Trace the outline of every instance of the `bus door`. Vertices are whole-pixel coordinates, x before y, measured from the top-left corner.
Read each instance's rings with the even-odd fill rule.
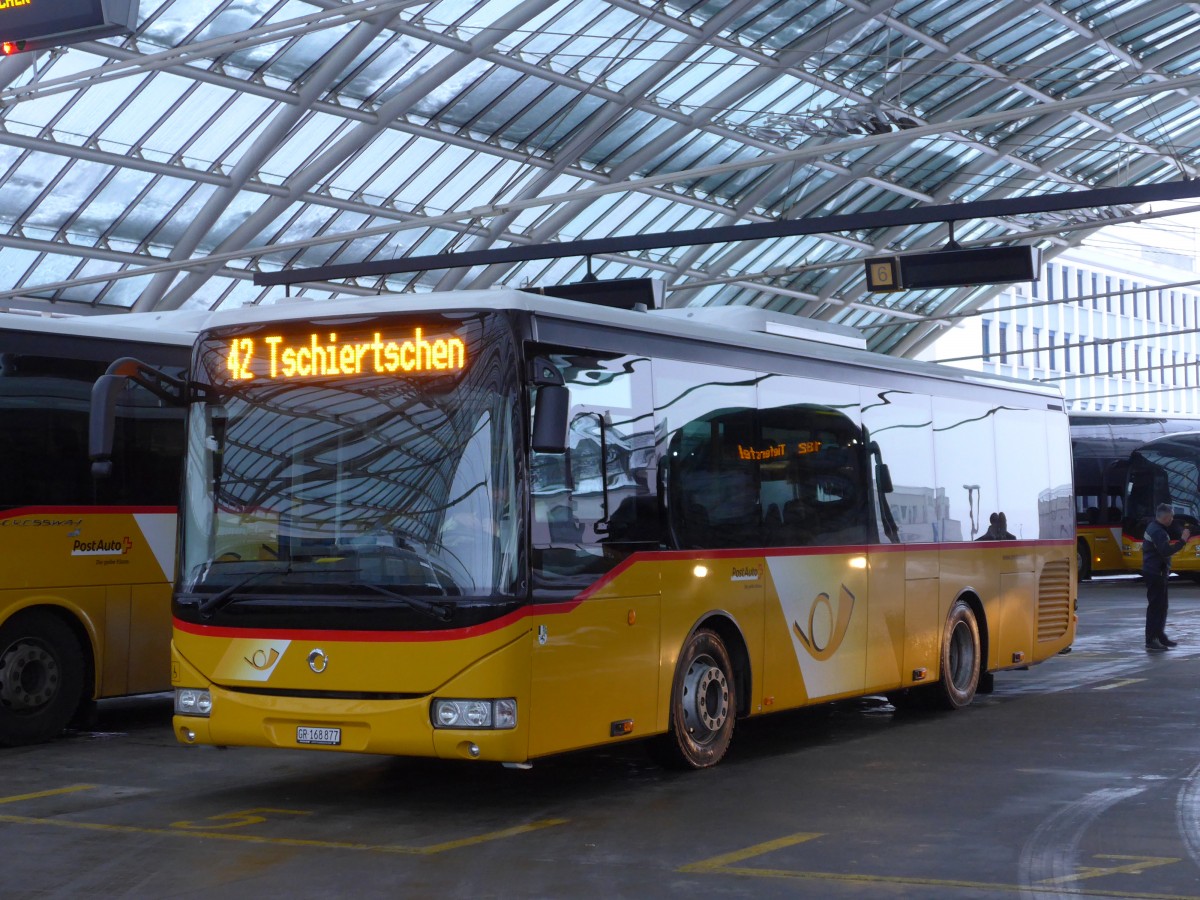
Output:
[[[534,584],[532,694],[529,753],[531,757],[605,742],[615,736],[649,734],[657,720],[659,652],[659,575],[651,553],[661,547],[652,414],[649,360],[639,357],[543,351],[540,356],[555,363],[571,393],[567,453],[533,453],[531,464],[531,535]],[[638,564],[648,553],[651,561]]]

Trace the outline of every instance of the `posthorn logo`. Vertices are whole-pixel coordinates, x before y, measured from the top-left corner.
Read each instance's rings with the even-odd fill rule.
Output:
[[[280,656],[280,651],[272,647],[266,649],[258,648],[249,656],[244,658],[247,663],[256,670],[263,671],[270,671],[278,661]]]
[[[829,659],[841,645],[846,636],[855,603],[855,596],[842,584],[836,610],[829,594],[821,591],[813,600],[809,610],[807,629],[798,621],[793,620],[793,629],[804,648],[812,658],[820,662]]]

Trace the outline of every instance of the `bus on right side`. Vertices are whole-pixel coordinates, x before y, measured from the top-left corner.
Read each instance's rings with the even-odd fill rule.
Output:
[[[1077,568],[1080,581],[1098,575],[1137,573],[1141,567],[1141,541],[1158,503],[1170,503],[1176,511],[1175,529],[1188,525],[1195,535],[1200,511],[1200,419],[1112,413],[1071,413],[1070,426],[1075,490]],[[1175,557],[1172,567],[1179,573],[1200,579],[1200,539]]]

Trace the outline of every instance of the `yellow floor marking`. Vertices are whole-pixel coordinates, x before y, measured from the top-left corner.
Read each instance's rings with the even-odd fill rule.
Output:
[[[733,863],[804,842],[823,835],[812,833],[799,833],[793,835],[680,867],[680,872],[735,875],[749,877],[800,880],[813,880],[865,884],[905,885],[935,888],[949,888],[1026,894],[1030,889],[1021,885],[948,879],[775,869],[734,866]],[[1093,884],[1086,887],[1070,887],[1057,883],[1054,889],[1059,896],[1112,897],[1126,900],[1200,900],[1199,896],[1159,893],[1142,893],[1098,888]],[[1121,872],[1140,873],[1141,869],[1179,861],[1174,859],[1105,855],[1097,858],[1138,860],[1138,863],[1104,870],[1086,868],[1078,875],[1052,881],[1059,882],[1073,878],[1088,878]]]
[[[521,825],[488,833],[483,835],[446,842],[421,848],[418,852],[424,854],[433,854],[519,835],[554,826],[566,824],[569,820],[563,819],[549,819],[525,825]]]
[[[904,876],[884,876],[863,874],[744,868],[739,867],[704,868],[708,872],[753,877],[800,880],[818,880],[865,884],[908,885],[935,888],[951,888],[1013,893],[1017,894],[1028,893],[1029,889],[1020,885]],[[1054,891],[1061,896],[1112,897],[1127,900],[1200,900],[1196,895],[1183,895],[1159,893],[1143,893],[1101,889],[1093,885],[1086,888],[1080,887],[1055,886]],[[685,871],[697,871],[696,867],[688,867]]]
[[[73,829],[115,833],[165,835],[272,845],[415,855],[427,855],[513,836],[563,824],[569,821],[564,819],[548,819],[472,837],[429,846],[383,845],[366,843],[266,837],[240,833],[186,830],[174,828],[150,827],[96,823],[20,816],[0,815],[0,823],[51,826]]]
[[[256,808],[247,810],[237,811],[212,816],[198,822],[182,821],[171,823],[172,828],[203,831],[203,830],[231,828],[264,823],[267,819],[267,815],[284,815],[305,816],[312,815],[312,811],[274,808]]]
[[[82,791],[94,789],[95,785],[84,784],[61,788],[5,797],[0,798],[0,804],[12,803],[27,800],[36,799],[67,794]]]
[[[1140,874],[1147,869],[1179,862],[1181,858],[1165,858],[1108,854],[1101,854],[1094,857],[1098,859],[1129,860],[1135,861],[1126,865],[1113,867],[1099,867],[1081,866],[1079,873],[1044,880],[1038,883],[1059,883],[1083,880],[1113,874]]]
[[[1142,682],[1146,680],[1142,678],[1129,678],[1096,687],[1093,690],[1109,690]]]
[[[734,863],[779,849],[792,846],[824,836],[822,833],[797,833],[779,839],[755,845],[740,851],[736,851],[682,867],[680,871],[713,871],[722,869]]]

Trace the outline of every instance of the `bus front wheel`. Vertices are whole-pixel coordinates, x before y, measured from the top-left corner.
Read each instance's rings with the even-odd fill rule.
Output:
[[[941,679],[939,685],[939,698],[943,707],[950,709],[958,709],[971,703],[978,687],[981,669],[981,643],[978,623],[970,604],[958,599],[950,610],[943,636],[941,651]]]
[[[736,693],[730,656],[721,638],[713,631],[699,630],[689,638],[680,655],[671,695],[670,724],[664,761],[681,768],[703,768],[715,765],[724,757],[731,743],[736,714]]]
[[[41,610],[30,610],[16,615],[0,628],[0,746],[13,746],[36,743],[55,737],[64,729],[80,705],[83,686],[82,650],[75,635],[63,621],[52,614]]]
[[[1077,543],[1077,575],[1078,581],[1086,581],[1091,579],[1091,551],[1085,540],[1079,540]]]

